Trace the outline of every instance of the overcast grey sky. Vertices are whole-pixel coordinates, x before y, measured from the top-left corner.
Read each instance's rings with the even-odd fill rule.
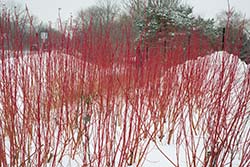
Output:
[[[62,19],[66,19],[69,18],[71,13],[74,15],[78,10],[82,8],[86,8],[96,3],[96,0],[0,0],[1,3],[5,2],[10,3],[11,1],[16,2],[20,4],[27,4],[27,5],[33,14],[39,17],[42,21],[46,22],[50,21],[55,22],[58,17],[58,8],[61,8],[61,12]],[[182,0],[185,2],[190,5],[194,7],[194,11],[195,13],[207,18],[210,17],[214,17],[216,14],[224,9],[227,9],[227,0]],[[250,18],[250,0],[230,0],[230,2],[231,6],[241,11],[242,11],[244,15],[245,13],[247,18]]]

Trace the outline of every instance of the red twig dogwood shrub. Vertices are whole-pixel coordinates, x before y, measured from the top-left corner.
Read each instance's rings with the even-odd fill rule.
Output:
[[[170,166],[249,166],[249,75],[244,68],[244,64],[237,57],[224,52],[219,52],[206,56],[211,50],[209,44],[196,32],[191,33],[189,46],[184,42],[182,37],[177,37],[172,39],[167,50],[160,42],[146,48],[143,41],[134,42],[129,28],[125,26],[122,31],[124,38],[117,41],[112,35],[112,24],[106,27],[100,25],[98,29],[93,23],[79,28],[70,21],[68,26],[59,22],[59,32],[54,31],[50,26],[48,30],[47,50],[32,25],[32,19],[27,11],[25,20],[29,28],[28,37],[23,35],[23,28],[18,17],[12,18],[7,11],[2,12],[0,27],[1,46],[0,75],[0,166],[94,166],[143,166],[152,146],[156,147]],[[160,144],[171,145],[175,147],[174,158],[161,148]],[[38,48],[31,47],[35,42]]]

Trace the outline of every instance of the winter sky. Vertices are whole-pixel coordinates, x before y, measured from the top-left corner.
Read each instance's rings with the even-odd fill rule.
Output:
[[[43,21],[46,22],[50,21],[55,22],[58,17],[58,9],[61,8],[60,12],[61,14],[62,19],[66,19],[70,17],[70,14],[75,15],[78,10],[82,8],[86,8],[96,3],[98,1],[96,0],[0,0],[0,4],[6,3],[15,4],[13,3],[17,2],[22,5],[26,4],[33,14],[37,16]],[[190,5],[194,7],[194,11],[195,13],[207,18],[211,17],[215,17],[217,13],[223,10],[227,9],[227,0],[182,0],[185,2]],[[245,13],[247,18],[250,18],[250,0],[230,0],[231,7],[233,7],[238,10],[240,10],[244,15]]]

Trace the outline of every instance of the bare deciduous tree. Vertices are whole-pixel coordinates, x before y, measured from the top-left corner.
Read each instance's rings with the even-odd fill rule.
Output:
[[[92,6],[84,10],[85,9],[81,9],[78,13],[77,16],[77,20],[86,25],[87,23],[88,25],[91,19],[92,21],[93,25],[98,24],[101,22],[104,24],[108,24],[111,21],[115,19],[119,16],[120,8],[116,1],[114,0],[99,0],[97,4],[97,5]]]
[[[232,8],[227,11],[223,11],[217,15],[217,23],[219,27],[226,27],[225,42],[228,47],[228,51],[233,53],[235,49],[240,49],[239,55],[241,59],[247,63],[248,65],[250,62],[250,43],[249,34],[250,20],[245,18],[245,17],[240,11],[236,11],[236,10]]]

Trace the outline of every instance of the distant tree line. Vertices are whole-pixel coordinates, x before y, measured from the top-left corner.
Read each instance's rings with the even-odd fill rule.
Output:
[[[97,5],[79,11],[75,21],[77,24],[86,25],[90,23],[97,27],[101,23],[105,26],[112,22],[114,29],[112,29],[115,39],[120,35],[116,34],[122,34],[121,29],[122,25],[130,23],[135,42],[137,39],[143,40],[154,41],[157,35],[163,36],[174,35],[194,31],[199,32],[202,37],[206,38],[214,50],[219,50],[224,49],[230,53],[239,54],[241,59],[249,63],[250,59],[249,50],[250,46],[249,41],[249,20],[245,19],[242,13],[231,8],[229,11],[222,11],[214,18],[205,19],[200,16],[195,16],[193,12],[193,7],[185,4],[180,0],[124,0],[120,3],[114,0],[99,0]],[[226,38],[222,42],[223,34]],[[223,44],[217,45],[219,40]],[[226,31],[224,35],[223,30],[225,27]],[[235,51],[240,48],[240,53]],[[221,46],[223,45],[227,46],[224,48]]]

